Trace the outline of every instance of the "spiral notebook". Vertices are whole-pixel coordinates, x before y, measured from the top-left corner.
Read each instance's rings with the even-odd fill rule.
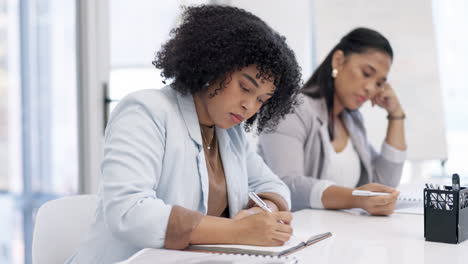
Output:
[[[298,262],[295,257],[262,256],[245,255],[235,254],[204,253],[161,249],[151,249],[147,248],[140,251],[125,261],[116,264],[148,264],[152,263],[165,264],[181,264],[179,263],[189,264],[242,264],[297,264]]]
[[[419,214],[424,214],[424,204],[423,198],[421,193],[421,197],[416,197],[418,196],[414,194],[410,195],[412,194],[402,193],[398,198],[398,199],[394,213],[398,213]]]
[[[424,213],[423,198],[413,194],[413,195],[407,193],[403,193],[398,197],[395,208],[394,213],[411,214],[419,214],[423,215]],[[368,212],[361,208],[353,208],[351,209],[343,209],[342,211],[357,215],[369,215]]]
[[[275,246],[271,247],[265,246],[238,245],[216,244],[194,245],[189,246],[188,250],[192,251],[211,252],[229,253],[236,254],[262,255],[277,256],[283,256],[287,255],[311,245],[316,243],[329,237],[332,235],[330,232],[326,232],[326,233],[314,235],[306,239],[301,239],[296,236],[294,236],[282,246]]]

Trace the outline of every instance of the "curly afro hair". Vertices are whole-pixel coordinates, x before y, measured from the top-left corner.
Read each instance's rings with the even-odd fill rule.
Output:
[[[300,69],[295,58],[294,53],[287,45],[284,37],[280,35],[259,18],[251,13],[235,7],[212,5],[202,5],[185,8],[180,26],[171,30],[171,38],[157,54],[153,65],[157,68],[162,70],[161,76],[166,79],[174,79],[170,87],[184,94],[193,94],[206,90],[209,84],[217,80],[222,80],[214,95],[220,90],[223,89],[227,74],[251,65],[256,65],[259,72],[257,78],[263,78],[273,80],[276,89],[273,96],[264,104],[256,114],[245,122],[244,127],[246,131],[250,131],[255,121],[257,121],[257,133],[273,131],[281,119],[287,114],[293,111],[298,102],[298,96],[302,82]]]

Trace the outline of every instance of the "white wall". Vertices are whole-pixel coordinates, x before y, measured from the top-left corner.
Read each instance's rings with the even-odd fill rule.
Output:
[[[304,0],[285,1],[257,0],[253,1],[243,0],[233,0],[228,1],[229,5],[239,7],[251,12],[259,17],[282,35],[286,37],[288,44],[295,53],[299,64],[302,68],[303,79],[307,77],[312,73],[313,42],[312,31],[313,27],[312,14],[312,1]]]
[[[431,1],[425,0],[394,0],[390,1],[384,0],[371,1],[367,0],[315,0],[314,7],[315,32],[317,48],[317,57],[319,62],[326,56],[333,46],[337,44],[340,38],[355,27],[364,26],[375,29],[387,37],[391,43],[394,50],[394,61],[389,77],[389,82],[396,91],[407,114],[406,131],[408,146],[408,160],[447,159],[447,152],[443,103],[439,80]],[[362,109],[365,118],[370,140],[378,149],[383,141],[386,131],[386,113],[382,110],[371,109],[369,102]]]

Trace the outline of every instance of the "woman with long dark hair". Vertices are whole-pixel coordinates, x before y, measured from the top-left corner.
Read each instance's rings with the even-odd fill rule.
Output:
[[[304,86],[302,91],[304,104],[299,105],[294,113],[287,116],[279,125],[275,133],[261,134],[259,140],[260,153],[272,170],[286,182],[291,189],[293,210],[305,208],[328,208],[332,209],[355,208],[363,208],[372,214],[387,215],[393,212],[399,192],[394,189],[399,183],[405,158],[406,148],[404,133],[404,125],[405,113],[393,89],[387,80],[393,58],[393,51],[387,39],[376,31],[366,28],[357,28],[346,34],[331,51]],[[387,111],[388,126],[386,136],[379,153],[370,145],[359,108],[368,100]],[[366,197],[351,195],[354,189],[390,193],[384,196]]]

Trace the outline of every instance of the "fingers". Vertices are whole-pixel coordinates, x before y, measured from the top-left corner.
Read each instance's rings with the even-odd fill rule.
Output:
[[[278,246],[282,245],[291,238],[293,230],[290,224],[292,220],[292,214],[289,212],[276,212],[270,213],[265,211],[236,220],[236,226],[239,226],[239,236],[242,244],[269,246]],[[240,212],[234,217],[241,216],[245,213],[244,212]],[[284,224],[279,222],[283,220]]]
[[[370,205],[366,210],[373,215],[389,215],[393,213],[395,209],[396,204],[399,193],[400,192],[396,191],[391,194],[386,196],[370,197],[369,199]]]
[[[371,98],[372,106],[377,105],[384,108],[388,110],[394,105],[398,102],[396,95],[389,83],[385,83],[382,87],[382,88],[377,91]]]
[[[276,231],[272,234],[272,238],[279,241],[284,242],[288,241],[291,238],[293,231],[292,227],[289,225],[278,223],[278,225],[276,227]]]
[[[387,215],[392,214],[395,208],[398,197],[400,193],[399,191],[391,187],[380,184],[374,183],[370,183],[359,187],[358,189],[363,190],[367,190],[376,192],[380,192],[389,193],[388,195],[367,197],[364,198],[364,204],[363,209],[374,215]]]
[[[378,92],[370,98],[372,105],[372,106],[376,105],[380,105],[381,107],[381,100],[383,99],[381,99],[383,92],[384,91],[380,91]]]
[[[369,200],[372,205],[377,206],[382,206],[394,203],[396,203],[397,198],[399,194],[398,190],[397,192],[391,193],[390,195],[380,196],[369,197]]]
[[[289,240],[293,232],[293,228],[289,225],[292,219],[292,213],[288,212],[274,212],[276,213],[272,213],[268,215],[273,218],[275,222],[274,227],[274,231],[272,234],[272,238],[276,239],[276,240],[284,242]],[[280,221],[284,222],[284,224],[279,222]]]
[[[370,213],[373,215],[389,215],[393,213],[395,209],[396,203],[389,203],[389,204],[381,206],[375,206],[369,210],[369,214]]]
[[[283,211],[279,211],[281,212],[275,212],[270,214],[279,222],[280,221],[284,222],[284,223],[289,225],[291,223],[293,216],[291,212]]]
[[[271,247],[272,246],[283,246],[287,240],[285,241],[278,240],[276,239],[272,239]]]
[[[380,106],[384,106],[388,104],[389,99],[391,98],[391,94],[390,91],[381,91],[375,96],[373,100],[374,100],[374,104],[376,104]]]
[[[384,185],[376,183],[369,183],[371,184],[366,184],[359,187],[358,189],[367,190],[377,192],[381,192],[392,193],[396,191],[396,189],[389,186]]]
[[[265,228],[264,232],[264,238],[268,238],[269,244],[280,246],[278,245],[282,245],[291,238],[293,231],[292,227],[288,224],[292,221],[292,214],[289,212],[276,212],[272,213],[262,213],[258,215],[264,218],[261,225],[261,228]],[[278,222],[282,220],[285,224]]]
[[[276,227],[276,231],[283,233],[292,234],[293,230],[293,229],[290,225],[278,223],[278,225]]]
[[[287,241],[291,238],[291,234],[289,233],[278,232],[274,232],[272,238],[275,240],[279,241],[283,243]]]

